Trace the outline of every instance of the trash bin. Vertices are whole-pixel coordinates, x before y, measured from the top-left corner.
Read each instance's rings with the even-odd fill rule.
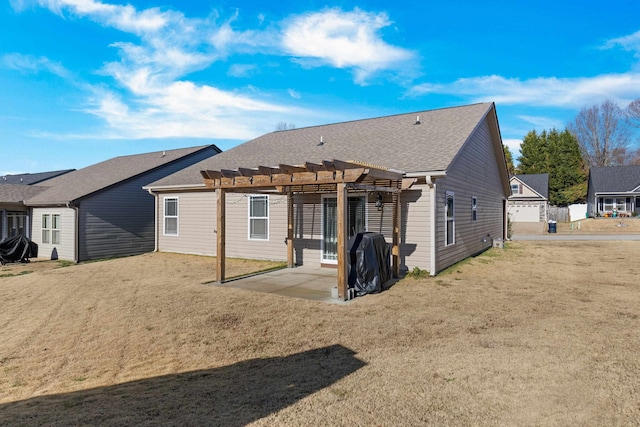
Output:
[[[556,221],[550,220],[548,223],[548,233],[556,233],[557,231],[557,226]]]

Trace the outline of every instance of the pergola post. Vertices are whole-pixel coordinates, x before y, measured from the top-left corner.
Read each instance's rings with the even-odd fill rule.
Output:
[[[294,249],[294,200],[293,193],[289,192],[287,195],[287,247],[287,264],[288,268],[295,268]]]
[[[348,228],[347,223],[347,201],[348,199],[346,185],[345,183],[337,183],[337,247],[338,269],[337,273],[338,285],[338,298],[345,301],[347,297],[348,281],[347,245]]]
[[[400,269],[400,264],[399,260],[400,254],[400,249],[399,244],[400,240],[401,208],[400,197],[400,193],[394,193],[392,197],[393,202],[392,229],[392,272],[394,277],[399,277]]]
[[[225,279],[225,261],[226,253],[225,255],[226,227],[226,190],[219,188],[217,192],[217,250],[216,254],[217,262],[216,278],[217,282],[222,283]]]

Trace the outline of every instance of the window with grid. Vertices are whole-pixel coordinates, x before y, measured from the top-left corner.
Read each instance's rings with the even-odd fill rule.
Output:
[[[264,195],[258,196],[249,196],[249,240],[268,240],[269,236],[268,234],[269,220],[268,210],[269,200],[268,196]]]
[[[454,192],[446,192],[446,203],[445,207],[446,211],[446,221],[445,226],[446,244],[447,246],[455,244],[455,217]]]
[[[178,198],[164,198],[164,235],[178,235]]]
[[[60,244],[60,228],[61,230],[60,215],[58,214],[52,214],[51,217],[51,243],[54,244]]]
[[[477,197],[473,196],[471,200],[471,204],[472,220],[473,222],[477,221]]]
[[[51,235],[51,218],[50,214],[43,214],[42,217],[42,243],[45,244],[49,244],[51,241],[50,237]]]

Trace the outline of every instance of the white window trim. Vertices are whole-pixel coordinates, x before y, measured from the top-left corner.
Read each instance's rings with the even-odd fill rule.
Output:
[[[477,196],[472,196],[471,199],[471,221],[473,222],[477,222],[477,216],[478,212],[477,207],[477,203],[478,199]]]
[[[445,224],[445,231],[444,235],[445,239],[445,246],[450,246],[455,245],[456,240],[455,237],[455,193],[451,191],[445,191],[445,207],[444,211],[445,215],[444,214]],[[448,199],[451,195],[453,202],[453,210],[451,218],[452,218],[452,227],[453,231],[452,236],[452,242],[449,243],[447,240],[448,238],[448,229],[449,225],[448,214]]]
[[[56,245],[60,245],[61,243],[61,221],[62,219],[60,214],[51,214],[51,244]],[[57,218],[58,227],[53,226],[55,225],[54,217],[58,217]],[[55,241],[54,236],[54,232],[57,231],[57,241]]]
[[[337,199],[337,195],[331,194],[321,194],[321,204],[320,212],[321,210],[320,221],[320,239],[321,245],[320,256],[320,260],[322,264],[337,264],[337,260],[329,260],[324,258],[324,231],[325,225],[324,218],[325,214],[324,209],[324,199]],[[367,193],[359,192],[348,194],[347,198],[364,197],[365,201],[365,231],[368,232],[369,230],[369,204],[368,197]]]
[[[167,236],[174,237],[179,236],[179,197],[163,197],[163,236]],[[166,222],[167,218],[176,218],[176,230],[175,234],[172,233],[168,234],[166,228]],[[176,215],[167,215],[166,206],[167,200],[175,200],[176,204]]]
[[[41,219],[41,236],[42,244],[51,244],[51,214],[42,214]],[[45,242],[45,231],[47,237]],[[45,217],[47,218],[45,221]],[[44,226],[47,225],[46,227]]]
[[[269,195],[257,194],[253,195],[249,195],[247,201],[248,199],[247,212],[248,216],[247,229],[247,236],[248,240],[253,241],[270,241],[270,199]],[[266,217],[251,217],[251,205],[253,198],[257,198],[260,197],[266,197],[266,206],[267,208]],[[266,238],[261,238],[251,237],[251,219],[266,219]]]

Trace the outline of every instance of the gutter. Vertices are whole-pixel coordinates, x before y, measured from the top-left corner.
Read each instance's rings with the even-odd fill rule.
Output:
[[[143,187],[148,193],[154,197],[154,252],[158,252],[158,242],[159,238],[158,233],[159,228],[158,219],[158,207],[159,195],[152,190],[152,189],[147,187]]]
[[[74,230],[75,228],[74,236],[74,262],[79,264],[79,240],[80,242],[79,235],[79,207],[75,205],[74,206],[71,202],[67,202],[66,205],[67,208],[74,210]]]

